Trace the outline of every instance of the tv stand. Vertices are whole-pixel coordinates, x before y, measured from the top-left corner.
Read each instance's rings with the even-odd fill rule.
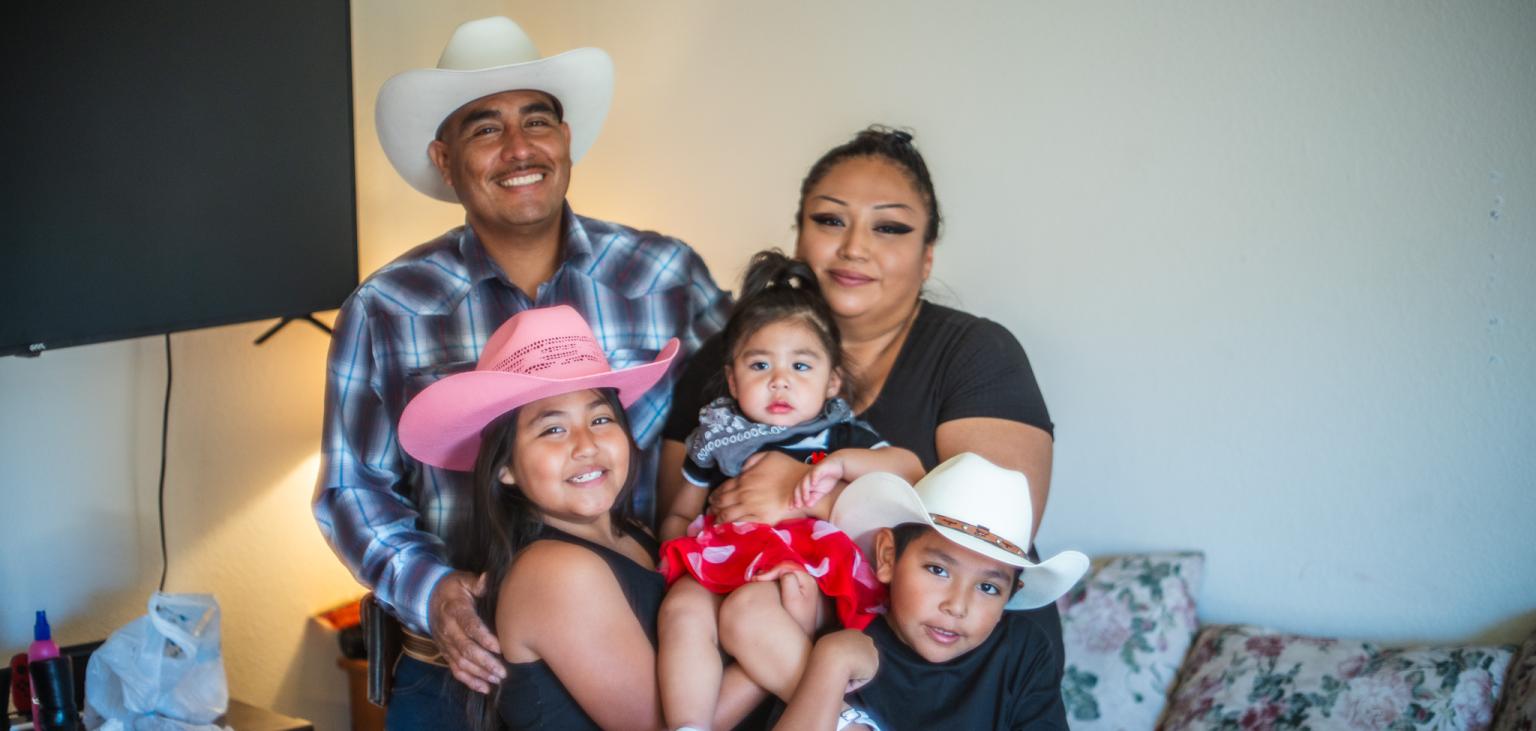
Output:
[[[254,341],[254,345],[261,345],[283,328],[292,322],[299,321],[307,322],[329,335],[333,332],[331,327],[326,325],[314,317],[313,313],[306,313],[301,315],[283,317]]]

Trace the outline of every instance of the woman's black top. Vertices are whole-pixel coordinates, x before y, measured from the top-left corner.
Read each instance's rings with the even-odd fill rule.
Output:
[[[525,663],[506,663],[507,675],[502,685],[497,707],[505,726],[510,729],[596,729],[600,728],[580,706],[544,660]],[[665,590],[665,583],[660,573],[636,563],[628,557],[611,549],[546,526],[537,540],[556,540],[587,548],[599,556],[608,564],[628,601],[634,614],[654,647],[657,640],[656,629],[659,609]],[[637,528],[626,527],[625,532],[637,541],[654,557],[659,546],[652,537]],[[569,631],[584,631],[579,627],[571,627]]]

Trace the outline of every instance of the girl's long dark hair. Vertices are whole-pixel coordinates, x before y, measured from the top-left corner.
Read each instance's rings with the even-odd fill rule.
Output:
[[[498,477],[501,469],[513,465],[517,437],[517,418],[521,407],[494,419],[482,432],[482,443],[474,466],[470,509],[460,514],[449,541],[450,560],[455,569],[486,575],[486,592],[476,601],[476,609],[482,621],[494,630],[500,587],[520,551],[538,539],[544,524],[539,509],[516,486],[503,484]],[[630,454],[628,475],[609,512],[615,538],[622,536],[626,526],[641,527],[635,517],[631,499],[640,469],[641,452],[634,439],[616,389],[602,388],[596,390],[612,409],[616,420],[628,439]],[[501,689],[498,685],[488,694],[469,692],[466,705],[467,717],[475,731],[490,731],[501,727],[497,705]]]

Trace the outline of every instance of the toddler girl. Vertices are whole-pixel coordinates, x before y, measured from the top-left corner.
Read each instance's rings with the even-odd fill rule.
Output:
[[[723,332],[728,396],[715,400],[700,411],[700,426],[688,437],[684,476],[696,489],[686,488],[675,498],[662,527],[661,570],[671,586],[660,612],[658,657],[663,711],[669,727],[703,727],[713,715],[721,677],[718,625],[722,596],[754,581],[775,577],[786,569],[808,572],[821,592],[833,600],[841,624],[861,630],[882,607],[884,590],[850,539],[825,520],[824,497],[836,487],[872,471],[892,472],[914,480],[923,471],[915,453],[888,445],[866,424],[854,418],[848,399],[839,334],[813,272],[803,263],[771,250],[753,257],[740,298]],[[797,489],[797,505],[813,516],[788,519],[773,525],[753,523],[716,524],[704,511],[709,489],[741,473],[757,453],[777,451],[814,465]],[[815,629],[817,606],[792,610],[802,641]]]

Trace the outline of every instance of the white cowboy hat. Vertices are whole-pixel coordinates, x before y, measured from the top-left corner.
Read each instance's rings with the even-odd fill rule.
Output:
[[[913,486],[894,474],[873,472],[850,483],[835,503],[830,520],[853,539],[869,558],[873,559],[872,543],[877,530],[917,522],[934,528],[942,537],[962,547],[1021,569],[1022,587],[1017,589],[1005,607],[1009,610],[1032,609],[1051,603],[1068,591],[1087,571],[1090,562],[1083,553],[1067,550],[1037,564],[1028,558],[1033,512],[1027,477],[1019,472],[1002,468],[973,453],[960,453],[935,468]]]
[[[376,128],[383,148],[392,165],[412,187],[430,196],[451,203],[459,200],[453,189],[444,182],[428,155],[428,148],[443,121],[457,109],[478,98],[511,90],[543,91],[558,100],[571,131],[570,155],[573,162],[580,159],[595,141],[611,105],[613,88],[613,63],[607,53],[597,48],[580,48],[543,59],[524,30],[509,18],[498,16],[463,23],[454,31],[435,68],[408,70],[389,79],[380,89],[376,106]]]

